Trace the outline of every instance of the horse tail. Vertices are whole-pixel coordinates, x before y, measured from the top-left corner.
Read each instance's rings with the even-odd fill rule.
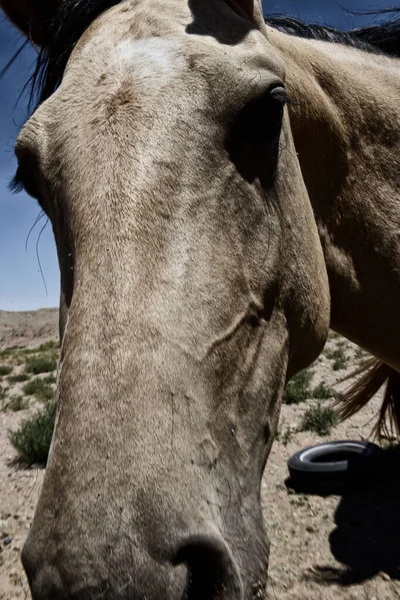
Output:
[[[356,376],[360,376],[352,386],[339,396],[338,400],[334,403],[339,407],[337,411],[339,418],[342,421],[353,415],[366,405],[369,401],[379,390],[386,382],[386,388],[382,405],[379,414],[378,420],[371,432],[374,437],[393,437],[393,435],[400,437],[400,373],[374,357],[371,357],[359,368],[341,381],[343,381]]]

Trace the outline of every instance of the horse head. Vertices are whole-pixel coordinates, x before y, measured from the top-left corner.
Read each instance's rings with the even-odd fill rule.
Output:
[[[3,8],[14,22],[41,47],[43,99],[21,131],[16,146],[18,178],[47,214],[53,226],[61,273],[61,351],[56,398],[56,423],[42,493],[22,556],[34,599],[238,600],[263,597],[268,563],[268,543],[261,512],[260,481],[278,421],[281,395],[288,377],[311,362],[320,352],[328,332],[330,307],[327,274],[314,218],[293,143],[288,114],[284,63],[269,41],[258,0],[176,0],[11,2],[2,0]]]

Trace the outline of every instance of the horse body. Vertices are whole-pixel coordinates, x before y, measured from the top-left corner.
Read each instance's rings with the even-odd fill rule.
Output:
[[[299,39],[271,29],[268,37],[279,51],[285,65],[287,86],[294,103],[290,108],[291,126],[306,186],[313,208],[323,249],[330,283],[331,301],[331,327],[396,369],[400,370],[400,348],[397,341],[400,334],[400,314],[398,308],[400,293],[400,112],[397,107],[400,96],[400,72],[399,59],[322,41]]]
[[[259,484],[277,424],[284,381],[317,357],[326,339],[330,320],[330,283],[333,326],[397,367],[396,343],[387,339],[398,327],[394,307],[398,287],[396,234],[399,215],[392,201],[398,193],[395,150],[399,143],[398,113],[392,102],[398,88],[395,62],[372,56],[372,68],[357,50],[340,49],[343,58],[332,57],[326,44],[295,39],[264,26],[260,3],[215,1],[52,2],[2,0],[1,5],[15,22],[50,54],[41,103],[22,131],[15,147],[19,163],[18,178],[48,213],[53,226],[61,267],[61,354],[57,391],[57,418],[44,485],[23,555],[34,600],[95,598],[164,600],[253,600],[264,597],[269,547],[263,527]],[[363,94],[354,92],[354,61]],[[288,114],[285,84],[294,102]],[[381,117],[386,102],[392,125]],[[365,329],[378,306],[379,320]],[[367,260],[374,264],[374,279],[368,273]],[[372,84],[364,73],[375,68]],[[392,287],[384,298],[379,286]]]

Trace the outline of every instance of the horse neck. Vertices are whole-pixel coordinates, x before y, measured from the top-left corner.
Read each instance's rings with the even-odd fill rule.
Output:
[[[400,221],[399,195],[400,117],[398,107],[400,92],[400,61],[331,43],[295,38],[268,28],[268,37],[283,58],[286,68],[287,88],[294,102],[290,110],[291,125],[301,168],[315,215],[329,275],[332,304],[332,327],[393,366],[400,368],[400,350],[395,340],[400,333],[400,320],[396,297],[400,292],[400,245],[398,237]]]

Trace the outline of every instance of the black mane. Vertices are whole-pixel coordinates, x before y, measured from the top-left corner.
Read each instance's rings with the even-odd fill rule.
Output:
[[[289,16],[265,16],[266,23],[284,33],[307,39],[312,39],[342,44],[369,52],[386,54],[391,56],[400,57],[400,18],[395,18],[378,25],[361,27],[347,32],[336,29],[331,27],[313,24],[307,24],[299,19]],[[391,13],[397,15],[400,13],[400,8],[383,10],[373,14]]]
[[[39,105],[50,96],[58,86],[60,82],[67,63],[74,47],[85,31],[95,20],[101,14],[110,8],[120,3],[120,0],[64,0],[60,5],[57,15],[48,26],[47,44],[39,52],[34,73],[31,80],[31,101],[36,94]]]
[[[64,0],[61,4],[56,18],[50,23],[46,46],[39,53],[34,74],[31,80],[31,101],[35,95],[39,104],[45,100],[53,93],[60,83],[67,62],[74,47],[84,32],[100,14],[120,2],[120,0]],[[400,18],[396,15],[400,14],[400,7],[392,10],[388,9],[380,12],[395,14],[395,18],[380,25],[359,28],[349,32],[343,32],[333,28],[317,25],[309,25],[293,17],[266,17],[266,23],[286,33],[305,38],[322,40],[343,44],[371,52],[388,54],[393,56],[400,57]]]

